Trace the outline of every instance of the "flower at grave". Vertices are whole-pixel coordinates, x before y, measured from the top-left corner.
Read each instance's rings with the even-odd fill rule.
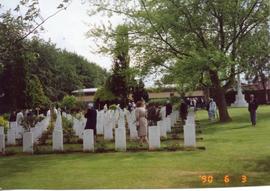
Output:
[[[28,115],[26,116],[22,119],[22,120],[21,124],[26,132],[30,132],[30,129],[34,127],[39,120],[37,116],[33,115]]]

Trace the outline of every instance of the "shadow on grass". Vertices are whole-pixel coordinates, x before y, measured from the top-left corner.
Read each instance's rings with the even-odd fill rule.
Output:
[[[262,172],[269,173],[270,171],[270,156],[266,157],[264,159],[256,160],[254,161],[255,165],[250,168],[250,170],[258,172]]]
[[[249,113],[245,112],[232,117],[232,121],[227,123],[215,122],[211,122],[207,119],[205,119],[201,120],[201,126],[202,126],[204,130],[204,134],[213,134],[217,132],[219,132],[231,130],[235,130],[247,128],[251,128],[251,125],[249,117]],[[267,119],[270,123],[269,113],[258,113],[257,118],[257,124],[258,126],[261,122],[264,123]]]

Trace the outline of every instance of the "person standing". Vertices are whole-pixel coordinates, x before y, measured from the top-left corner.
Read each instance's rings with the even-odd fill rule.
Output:
[[[258,107],[257,101],[256,100],[253,94],[250,95],[250,100],[248,106],[248,110],[250,113],[250,118],[251,122],[254,127],[256,126],[256,111]]]
[[[157,124],[158,119],[159,121],[159,114],[158,112],[155,104],[149,104],[149,106],[147,110],[147,117],[149,124],[149,126],[156,126]]]
[[[188,107],[187,103],[183,100],[180,105],[180,116],[183,123],[184,123],[187,118],[188,111]]]
[[[144,142],[148,143],[147,136],[147,129],[148,123],[146,117],[146,111],[145,106],[143,101],[138,101],[136,105],[135,113],[136,117],[136,125],[138,132],[138,134],[140,138],[140,144],[143,144]]]
[[[96,126],[97,116],[97,112],[94,108],[93,104],[91,103],[88,104],[88,109],[86,115],[85,113],[85,117],[87,120],[86,124],[85,129],[92,129],[94,133],[95,139],[96,137]]]
[[[217,107],[216,109],[216,104],[214,100],[211,98],[210,97],[209,107],[208,105],[208,110],[209,120],[211,121],[215,120],[216,116],[214,115],[216,115],[216,111]]]
[[[16,118],[17,116],[16,111],[12,111],[9,118],[9,119],[10,124],[11,122],[16,122]],[[10,126],[11,126],[12,125],[10,125]]]
[[[165,105],[166,109],[166,117],[172,113],[172,105],[168,99],[166,102],[166,107]]]

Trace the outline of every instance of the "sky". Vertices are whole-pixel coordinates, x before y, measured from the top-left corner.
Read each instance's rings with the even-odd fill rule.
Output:
[[[111,68],[112,62],[110,56],[94,53],[97,49],[93,40],[86,37],[86,32],[90,29],[89,25],[95,24],[99,24],[102,22],[106,22],[108,18],[100,16],[90,16],[86,13],[90,5],[86,1],[88,0],[73,0],[71,5],[66,10],[61,12],[47,21],[45,22],[43,26],[45,30],[39,34],[42,39],[48,40],[50,39],[59,48],[65,49],[83,56],[88,60],[96,63],[102,67],[108,70]],[[42,17],[45,18],[57,11],[57,7],[61,1],[57,0],[39,0],[41,12]],[[20,0],[1,0],[5,10],[10,9],[14,9]],[[110,19],[114,27],[119,24],[123,21],[120,17],[114,17]]]
[[[87,2],[89,0],[73,0],[70,6],[66,10],[59,13],[55,16],[46,21],[42,26],[45,30],[38,34],[43,40],[49,40],[54,43],[55,43],[57,48],[65,49],[71,52],[74,52],[84,57],[89,61],[97,64],[108,71],[111,69],[112,63],[112,59],[109,55],[99,54],[97,52],[97,48],[94,39],[87,38],[86,35],[87,31],[89,31],[90,27],[89,25],[99,25],[102,23],[107,24],[109,19],[113,27],[115,27],[123,22],[123,18],[120,16],[114,16],[110,18],[103,16],[99,15],[91,16],[91,17],[87,14],[87,10],[89,10],[90,6]],[[39,0],[41,12],[42,17],[45,18],[56,12],[58,6],[62,0]],[[1,0],[2,5],[4,10],[13,9],[19,4],[19,0]],[[144,79],[145,86],[148,87],[154,86],[154,82],[157,78],[156,75],[150,75]]]

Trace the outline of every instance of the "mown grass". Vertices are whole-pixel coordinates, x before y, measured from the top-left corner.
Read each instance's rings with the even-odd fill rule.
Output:
[[[207,119],[207,113],[204,111],[197,111],[197,119],[200,120],[203,131],[202,137],[204,138],[203,143],[207,150],[167,152],[130,152],[124,153],[120,152],[114,153],[77,153],[36,155],[32,156],[24,155],[16,155],[0,158],[0,187],[6,189],[11,189],[15,188],[24,189],[44,189],[48,188],[65,189],[96,188],[172,188],[205,187],[240,186],[259,185],[270,185],[270,142],[269,138],[270,132],[270,106],[260,106],[258,112],[258,124],[254,129],[250,124],[247,109],[243,108],[231,108],[230,111],[233,121],[225,124],[215,123],[210,123]],[[214,176],[213,182],[204,184],[199,180],[202,175]],[[249,178],[247,183],[241,183],[240,175],[245,175]],[[228,174],[231,178],[230,183],[224,184],[223,177]]]

